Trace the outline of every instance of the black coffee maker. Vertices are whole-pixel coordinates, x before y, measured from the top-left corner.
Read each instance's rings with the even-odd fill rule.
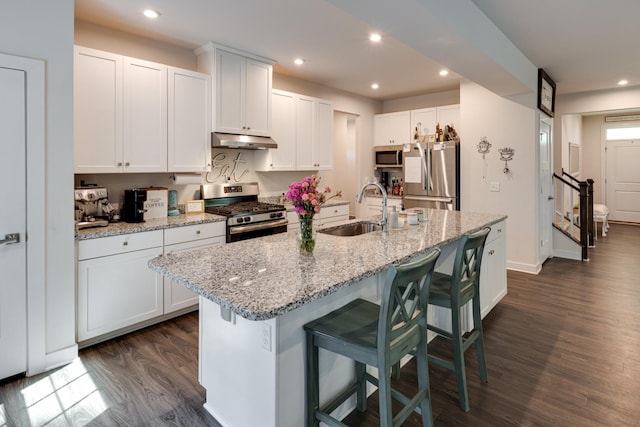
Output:
[[[124,206],[121,215],[123,220],[130,223],[135,223],[144,222],[144,213],[146,210],[144,204],[147,198],[147,191],[144,189],[129,189],[124,191]]]

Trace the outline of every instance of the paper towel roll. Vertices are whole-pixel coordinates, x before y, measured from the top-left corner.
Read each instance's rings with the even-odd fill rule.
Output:
[[[200,185],[202,182],[202,174],[195,174],[183,173],[181,174],[174,174],[172,180],[174,184],[179,185],[196,184]]]

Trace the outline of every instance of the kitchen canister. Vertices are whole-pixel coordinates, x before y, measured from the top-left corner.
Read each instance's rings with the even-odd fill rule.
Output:
[[[416,212],[410,211],[411,212],[407,212],[407,221],[409,225],[417,225],[418,223],[418,215]]]
[[[168,216],[176,216],[180,214],[178,207],[177,201],[178,197],[178,193],[177,190],[169,190],[168,199]]]

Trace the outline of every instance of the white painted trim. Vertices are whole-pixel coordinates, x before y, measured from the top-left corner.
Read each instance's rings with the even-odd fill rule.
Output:
[[[77,344],[68,347],[45,355],[45,370],[53,369],[67,364],[71,361],[78,357],[78,348]]]
[[[45,103],[46,88],[44,61],[16,56],[0,54],[0,65],[26,71],[26,126],[27,139],[26,143],[27,177],[27,227],[25,239],[27,243],[27,375],[33,375],[44,371],[46,366],[45,327],[45,300],[46,294],[45,277],[45,252],[46,248],[45,207],[46,186],[45,177]]]
[[[509,270],[518,271],[531,274],[538,274],[542,269],[542,264],[540,263],[533,264],[529,264],[507,261],[507,269]]]

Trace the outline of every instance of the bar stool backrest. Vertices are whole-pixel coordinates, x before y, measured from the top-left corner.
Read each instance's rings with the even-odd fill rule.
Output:
[[[464,236],[460,239],[453,267],[451,297],[453,300],[458,301],[462,293],[473,294],[479,292],[479,283],[481,264],[484,246],[491,228],[487,227],[475,232]],[[472,286],[474,289],[467,289]]]
[[[440,250],[436,248],[425,256],[416,260],[389,269],[386,280],[382,298],[378,326],[378,337],[377,348],[380,362],[380,366],[389,366],[396,362],[420,341],[421,334],[426,334],[426,317],[432,272],[436,261],[440,254]]]

